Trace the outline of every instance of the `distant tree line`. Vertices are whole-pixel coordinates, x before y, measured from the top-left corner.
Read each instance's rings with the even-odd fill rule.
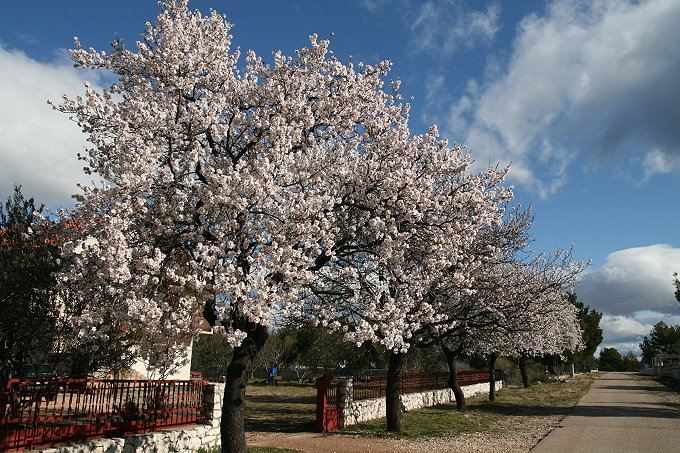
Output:
[[[633,352],[629,352],[623,357],[616,348],[611,347],[609,348],[605,348],[600,352],[599,361],[599,369],[602,371],[613,371],[620,372],[633,371],[635,372],[640,371],[641,363],[637,356]]]

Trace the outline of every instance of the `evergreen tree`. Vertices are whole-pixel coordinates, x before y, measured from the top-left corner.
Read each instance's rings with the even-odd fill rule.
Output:
[[[639,358],[632,352],[630,351],[623,357],[622,362],[623,366],[621,371],[631,371],[635,372],[640,371],[641,365]]]
[[[59,331],[59,314],[58,303],[53,293],[54,281],[53,273],[56,269],[57,248],[51,244],[36,225],[34,213],[42,213],[44,205],[36,206],[33,198],[26,199],[22,193],[20,185],[14,185],[14,193],[4,204],[0,204],[0,313],[0,366],[2,366],[2,377],[17,375],[27,366],[41,364],[46,360],[57,339]]]
[[[622,371],[623,365],[623,359],[618,351],[614,348],[604,348],[600,353],[600,370],[605,371]]]
[[[571,362],[578,368],[589,368],[593,366],[595,362],[594,353],[603,340],[603,332],[600,323],[602,317],[602,313],[590,308],[577,300],[576,294],[569,294],[569,301],[577,308],[584,346],[584,349],[573,353],[571,356]]]
[[[655,324],[650,333],[649,337],[645,336],[640,346],[642,353],[642,361],[646,363],[651,364],[654,356],[658,354],[676,354],[680,353],[680,325],[673,326],[669,326],[661,320],[659,323]]]

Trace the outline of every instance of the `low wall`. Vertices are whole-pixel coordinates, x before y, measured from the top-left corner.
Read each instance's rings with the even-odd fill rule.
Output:
[[[169,453],[196,452],[201,448],[210,449],[220,444],[220,426],[222,403],[224,392],[224,383],[216,383],[205,387],[204,408],[207,414],[208,424],[183,426],[148,433],[116,438],[97,439],[73,445],[48,448],[36,451],[44,453],[141,453],[146,452]]]
[[[340,407],[338,424],[340,429],[361,422],[386,417],[386,397],[364,399],[355,401],[351,399],[352,391],[352,379],[350,378],[342,381],[339,389]],[[455,397],[451,388],[401,395],[400,399],[403,412],[415,409],[434,406],[455,401]],[[482,393],[489,393],[489,382],[460,386],[466,398]],[[502,389],[502,381],[498,380],[495,385],[497,390]]]

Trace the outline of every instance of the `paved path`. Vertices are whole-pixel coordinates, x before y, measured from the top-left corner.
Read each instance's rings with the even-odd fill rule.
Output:
[[[606,373],[593,383],[588,393],[584,395],[569,416],[565,417],[557,428],[544,438],[532,449],[530,453],[566,453],[593,452],[604,453],[641,452],[645,453],[664,452],[680,452],[680,414],[668,408],[655,394],[658,389],[653,383],[627,373]]]

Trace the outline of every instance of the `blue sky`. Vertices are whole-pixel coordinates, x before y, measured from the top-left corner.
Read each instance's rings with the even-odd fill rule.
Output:
[[[402,80],[401,91],[407,98],[414,96],[411,122],[414,133],[423,133],[434,123],[449,141],[466,144],[477,164],[512,162],[509,183],[515,185],[518,202],[533,206],[536,217],[533,248],[538,251],[573,247],[575,257],[593,262],[576,290],[580,300],[604,313],[605,346],[617,346],[622,353],[634,349],[655,322],[680,323],[680,306],[673,297],[672,273],[680,270],[678,195],[680,188],[680,2],[676,0],[628,0],[494,2],[454,0],[253,1],[191,0],[189,6],[207,14],[212,7],[233,23],[234,44],[269,58],[274,50],[289,54],[308,43],[310,33],[332,38],[331,48],[340,59],[372,63],[389,58],[394,64],[390,78]],[[0,196],[8,196],[15,181],[24,185],[24,192],[51,207],[68,206],[77,181],[85,181],[75,157],[85,143],[77,127],[48,106],[45,100],[82,92],[85,79],[100,87],[111,81],[105,75],[73,69],[66,52],[77,35],[84,46],[106,51],[117,32],[132,47],[148,20],[153,22],[160,7],[152,0],[121,0],[114,2],[36,0],[4,3],[0,17]]]

